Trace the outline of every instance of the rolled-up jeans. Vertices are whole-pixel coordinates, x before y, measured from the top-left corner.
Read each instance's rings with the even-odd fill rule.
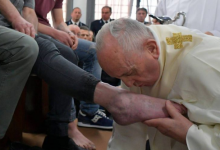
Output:
[[[83,69],[88,72],[95,76],[97,79],[101,79],[101,68],[98,62],[95,47],[95,43],[87,41],[82,39],[78,39],[79,41],[79,43],[77,49],[76,48],[75,52],[79,58],[79,61],[82,62],[83,62]],[[80,110],[89,115],[94,115],[97,111],[99,109],[99,105],[98,104],[90,103],[84,101],[80,99]],[[91,43],[92,48],[91,46],[90,48],[85,44],[83,43],[87,42]],[[72,111],[70,112],[75,112],[74,104],[73,103],[72,105]],[[72,102],[74,103],[74,101]]]
[[[97,84],[97,81],[95,77],[79,68],[76,64],[78,63],[78,58],[74,51],[69,47],[50,37],[45,35],[40,34],[34,39],[37,41],[39,48],[39,54],[36,62],[33,68],[33,73],[46,81],[50,85],[49,92],[49,111],[47,119],[47,134],[57,136],[68,136],[68,124],[70,121],[70,116],[72,120],[74,118],[70,114],[72,101],[72,97],[81,98],[90,102],[92,102],[94,91],[95,84]],[[79,40],[79,45],[83,45],[83,47],[87,47],[89,49],[93,47],[90,43],[82,41],[81,43]]]

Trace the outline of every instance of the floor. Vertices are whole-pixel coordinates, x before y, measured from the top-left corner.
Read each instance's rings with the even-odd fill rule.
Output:
[[[83,134],[85,136],[93,142],[96,146],[96,150],[105,150],[107,149],[107,145],[110,138],[112,134],[112,132],[110,131],[102,130],[91,128],[86,128],[78,127],[79,129]],[[39,145],[38,146],[42,145],[44,138],[47,135],[43,134],[37,134],[23,133],[23,142],[28,145],[33,146]]]

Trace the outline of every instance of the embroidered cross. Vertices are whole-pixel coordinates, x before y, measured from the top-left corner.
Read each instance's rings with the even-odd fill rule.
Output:
[[[192,35],[182,35],[182,33],[173,33],[173,37],[169,38],[167,36],[166,40],[168,45],[174,45],[174,49],[179,49],[183,48],[183,44],[181,43],[186,42],[192,42]]]

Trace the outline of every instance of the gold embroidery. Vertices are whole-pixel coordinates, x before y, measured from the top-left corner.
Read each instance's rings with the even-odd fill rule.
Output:
[[[169,38],[167,36],[166,40],[168,45],[174,45],[174,49],[178,49],[183,48],[183,46],[182,42],[192,42],[192,35],[182,35],[182,33],[173,33],[173,37]]]

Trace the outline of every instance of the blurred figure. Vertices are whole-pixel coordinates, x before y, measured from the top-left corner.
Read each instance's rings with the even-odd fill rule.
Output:
[[[68,25],[72,25],[70,24],[77,25],[79,27],[83,26],[87,26],[87,25],[81,22],[80,19],[82,15],[81,10],[79,7],[75,7],[74,9],[73,7],[73,10],[71,14],[71,19],[65,23]]]
[[[138,8],[136,12],[136,20],[146,25],[149,25],[150,23],[145,21],[145,20],[147,16],[148,12],[146,8]]]
[[[89,41],[94,41],[94,35],[93,31],[90,30],[89,33]]]
[[[89,30],[90,32],[89,28],[85,27],[87,26],[83,26],[81,27],[80,28],[80,32],[78,36],[79,38],[84,39],[89,41],[90,36],[89,33],[90,35]]]
[[[102,6],[102,18],[100,20],[96,20],[92,22],[90,28],[93,32],[95,35],[95,37],[98,32],[102,27],[105,23],[108,23],[114,20],[115,19],[111,19],[110,17],[112,13],[112,8],[108,6],[104,6],[103,8]]]
[[[191,29],[197,29],[209,35],[212,35],[220,37],[220,25],[219,27],[220,21],[220,15],[219,17],[220,11],[220,4],[218,0],[212,0],[208,1],[204,0],[190,0],[186,1],[180,0],[161,0],[158,4],[158,5],[155,12],[155,16],[166,16],[172,18],[179,12],[182,11],[186,13],[186,18],[184,26],[187,27]],[[173,24],[180,25],[181,25],[183,21],[183,17],[182,16]],[[153,20],[154,24],[158,24],[155,19]]]

